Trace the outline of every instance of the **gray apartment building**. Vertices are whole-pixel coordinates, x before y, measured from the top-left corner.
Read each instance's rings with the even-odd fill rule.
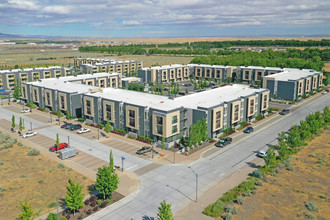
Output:
[[[234,79],[239,77],[239,67],[233,66],[212,65],[200,64],[188,64],[189,69],[190,68],[190,75],[196,79],[203,79],[207,80],[218,81],[219,80],[224,82],[227,81],[227,77],[228,78]]]
[[[171,65],[159,66],[143,68],[138,70],[138,77],[142,78],[142,83],[150,83],[148,82],[157,83],[164,83],[175,82],[179,81],[188,80],[190,76],[190,68],[186,65],[176,64]]]
[[[321,72],[317,72],[313,70],[304,70],[290,69],[286,69],[285,71],[272,75],[264,76],[262,80],[262,87],[270,90],[270,97],[274,97],[280,99],[288,100],[292,101],[299,98],[304,95],[319,89],[322,85],[323,74]]]
[[[173,142],[182,136],[187,136],[190,125],[204,118],[207,120],[208,130],[208,135],[212,137],[217,137],[225,128],[238,126],[242,121],[250,121],[259,114],[265,113],[268,109],[269,91],[266,89],[252,89],[245,85],[233,85],[214,89],[177,98],[172,99],[162,96],[126,90],[109,88],[100,90],[99,92],[87,93],[83,94],[83,115],[84,117],[97,123],[105,123],[108,119],[113,127],[123,129],[141,135],[147,136],[156,140],[165,139],[167,143]]]
[[[74,62],[75,68],[75,69],[79,69],[81,72],[90,74],[98,72],[107,72],[111,73],[115,72],[120,74],[121,78],[123,74],[137,72],[138,69],[142,68],[142,66],[143,66],[141,61],[133,61],[135,60],[127,61],[119,61],[108,59],[86,58],[76,58]]]
[[[69,67],[67,67],[51,66],[53,67],[35,68],[20,69],[6,70],[0,70],[0,89],[9,89],[13,88],[17,80],[22,83],[36,81],[40,79],[56,78],[73,75],[73,68]]]

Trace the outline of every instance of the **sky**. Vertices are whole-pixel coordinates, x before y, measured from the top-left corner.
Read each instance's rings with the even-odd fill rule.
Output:
[[[64,36],[100,38],[120,38],[185,37],[268,36],[286,36],[297,35],[301,36],[316,35],[330,35],[330,0],[0,0],[0,33],[12,34],[31,35]]]

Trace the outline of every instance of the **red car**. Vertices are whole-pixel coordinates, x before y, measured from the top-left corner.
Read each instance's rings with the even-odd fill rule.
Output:
[[[68,147],[68,144],[66,143],[60,143],[59,147],[58,148],[56,144],[53,146],[48,149],[53,152],[56,151],[63,149]]]

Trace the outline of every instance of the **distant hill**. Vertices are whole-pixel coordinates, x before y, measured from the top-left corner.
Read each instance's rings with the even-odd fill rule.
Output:
[[[0,33],[0,37],[1,39],[6,38],[21,38],[24,36],[20,35],[16,35],[8,34]]]

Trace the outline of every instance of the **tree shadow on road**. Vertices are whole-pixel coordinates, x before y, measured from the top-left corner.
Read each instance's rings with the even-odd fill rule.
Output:
[[[250,166],[252,168],[254,168],[258,169],[262,167],[261,165],[258,165],[252,162],[246,162],[246,164]]]
[[[155,220],[155,218],[154,217],[150,217],[145,215],[145,216],[142,217],[142,220]]]

